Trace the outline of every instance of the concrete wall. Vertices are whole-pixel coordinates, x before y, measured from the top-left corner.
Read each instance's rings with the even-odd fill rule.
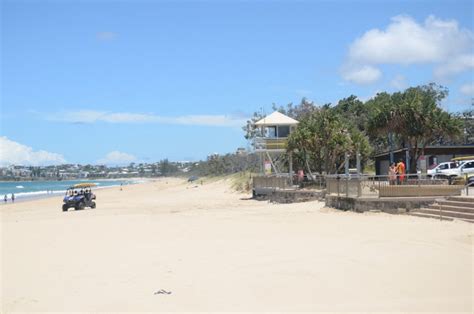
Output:
[[[462,191],[464,187],[459,185],[392,185],[388,185],[384,186],[379,186],[379,197],[415,197],[438,196],[446,196],[461,195]]]
[[[272,202],[281,203],[290,203],[303,202],[317,200],[324,198],[325,192],[324,190],[318,191],[313,190],[309,191],[303,190],[288,190],[266,189],[254,189],[253,197],[258,200],[268,200]]]
[[[254,189],[265,188],[286,188],[288,185],[288,177],[265,176],[264,176],[256,176],[252,178],[253,180],[253,187]]]
[[[373,199],[356,198],[339,196],[326,195],[326,206],[343,210],[349,210],[357,212],[363,212],[371,210],[378,210],[393,214],[403,213],[415,208],[419,208],[430,205],[435,202],[436,197],[424,197],[416,198],[412,197],[408,198],[395,198]]]

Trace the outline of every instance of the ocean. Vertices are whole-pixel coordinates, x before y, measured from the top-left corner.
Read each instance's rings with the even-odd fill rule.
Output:
[[[67,188],[75,184],[80,183],[89,182],[97,184],[96,189],[99,188],[137,183],[139,181],[119,179],[115,180],[74,180],[52,181],[26,181],[4,182],[0,182],[0,192],[1,204],[6,194],[10,202],[12,192],[15,196],[15,198],[19,200],[29,198],[37,198],[64,194]]]

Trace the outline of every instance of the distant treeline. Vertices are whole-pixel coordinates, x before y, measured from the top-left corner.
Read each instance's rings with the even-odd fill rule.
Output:
[[[259,156],[253,153],[246,154],[238,153],[232,153],[234,154],[218,155],[213,155],[208,157],[207,160],[195,163],[189,168],[189,173],[193,175],[204,176],[210,176],[230,174],[249,171],[250,172],[256,172],[260,170],[260,165]]]

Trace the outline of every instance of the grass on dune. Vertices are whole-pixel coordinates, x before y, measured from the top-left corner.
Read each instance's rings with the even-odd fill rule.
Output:
[[[192,183],[197,184],[207,184],[214,183],[220,181],[230,181],[231,186],[233,190],[240,192],[248,192],[251,190],[252,182],[252,177],[256,174],[247,171],[243,172],[240,172],[232,174],[201,177]]]

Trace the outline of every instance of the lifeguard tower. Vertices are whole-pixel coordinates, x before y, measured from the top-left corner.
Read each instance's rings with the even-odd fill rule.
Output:
[[[281,170],[283,169],[284,157],[287,153],[287,138],[296,128],[299,122],[277,111],[276,111],[255,123],[255,127],[259,129],[258,136],[255,137],[254,144],[255,150],[260,153],[263,166],[263,172],[267,175],[274,173],[277,174],[282,174]],[[288,169],[289,177],[291,178],[293,170],[292,169],[292,158],[291,153],[288,156]]]

